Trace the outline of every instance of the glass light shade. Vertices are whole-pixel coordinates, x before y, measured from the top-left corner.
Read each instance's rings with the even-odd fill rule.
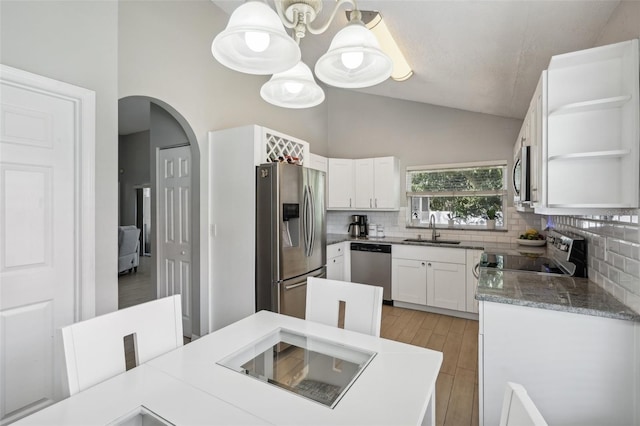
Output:
[[[299,46],[285,31],[283,24],[276,12],[264,3],[257,1],[250,1],[239,6],[232,14],[225,30],[218,34],[213,41],[211,49],[215,59],[228,68],[245,73],[263,75],[274,74],[289,69],[301,60],[301,54]]]
[[[376,37],[360,22],[352,22],[334,36],[329,49],[317,62],[315,66],[315,74],[322,81],[332,86],[344,88],[361,88],[376,85],[386,80],[391,74],[394,65],[391,60],[380,48]],[[360,55],[362,55],[362,62],[358,65]]]
[[[316,106],[324,101],[325,95],[321,87],[316,84],[310,69],[307,65],[300,61],[293,68],[281,73],[274,74],[270,80],[262,86],[260,93],[262,98],[267,102],[280,107],[298,109]]]

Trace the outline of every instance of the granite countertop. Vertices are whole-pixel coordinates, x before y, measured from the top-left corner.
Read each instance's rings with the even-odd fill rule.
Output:
[[[393,244],[419,246],[480,250],[501,253],[518,255],[531,254],[544,255],[546,252],[546,247],[536,247],[520,246],[516,244],[499,244],[493,243],[489,244],[479,241],[467,241],[463,240],[458,244],[430,243],[428,238],[425,238],[424,242],[413,242],[403,241],[409,237],[393,237],[371,238],[356,238],[346,234],[327,234],[327,245],[339,243],[347,241],[352,242],[358,242],[378,244]]]
[[[545,275],[529,272],[503,271],[492,269],[480,268],[478,289],[476,297],[477,300],[509,304],[575,313],[615,319],[630,320],[640,322],[640,315],[629,308],[601,287],[585,278],[580,278],[563,276]]]

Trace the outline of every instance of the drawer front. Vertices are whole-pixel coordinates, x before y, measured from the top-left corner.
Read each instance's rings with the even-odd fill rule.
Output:
[[[337,243],[335,244],[327,245],[326,249],[326,253],[327,259],[330,259],[334,257],[341,256],[344,254],[344,243]]]
[[[426,260],[438,262],[465,264],[466,262],[466,250],[459,248],[446,248],[427,246],[416,246],[393,244],[392,254],[393,258],[411,259],[418,260]]]

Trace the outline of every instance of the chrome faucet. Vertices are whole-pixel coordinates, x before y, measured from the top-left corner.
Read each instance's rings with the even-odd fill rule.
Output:
[[[433,214],[431,214],[429,220],[429,226],[432,230],[432,241],[436,241],[437,237],[441,236],[439,235],[441,234],[437,233],[435,225],[435,215]]]

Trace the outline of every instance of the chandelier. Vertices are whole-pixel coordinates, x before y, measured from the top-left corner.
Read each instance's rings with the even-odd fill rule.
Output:
[[[337,0],[326,22],[318,27],[312,25],[322,10],[322,0],[275,0],[275,11],[264,2],[252,0],[241,5],[233,12],[225,29],[214,38],[212,45],[212,54],[222,65],[239,72],[261,75],[273,74],[270,80],[262,86],[260,93],[264,100],[277,106],[289,108],[305,108],[320,104],[325,98],[322,88],[316,83],[309,67],[301,61],[300,40],[308,34],[320,34],[326,31],[342,4],[349,4],[354,8],[348,14],[350,22],[335,35],[327,52],[319,58],[315,65],[314,71],[318,79],[331,86],[343,88],[361,88],[373,86],[386,80],[391,74],[394,65],[389,56],[382,51],[376,36],[362,23],[362,14],[357,8],[354,0]],[[288,35],[286,29],[291,30],[292,36]]]

